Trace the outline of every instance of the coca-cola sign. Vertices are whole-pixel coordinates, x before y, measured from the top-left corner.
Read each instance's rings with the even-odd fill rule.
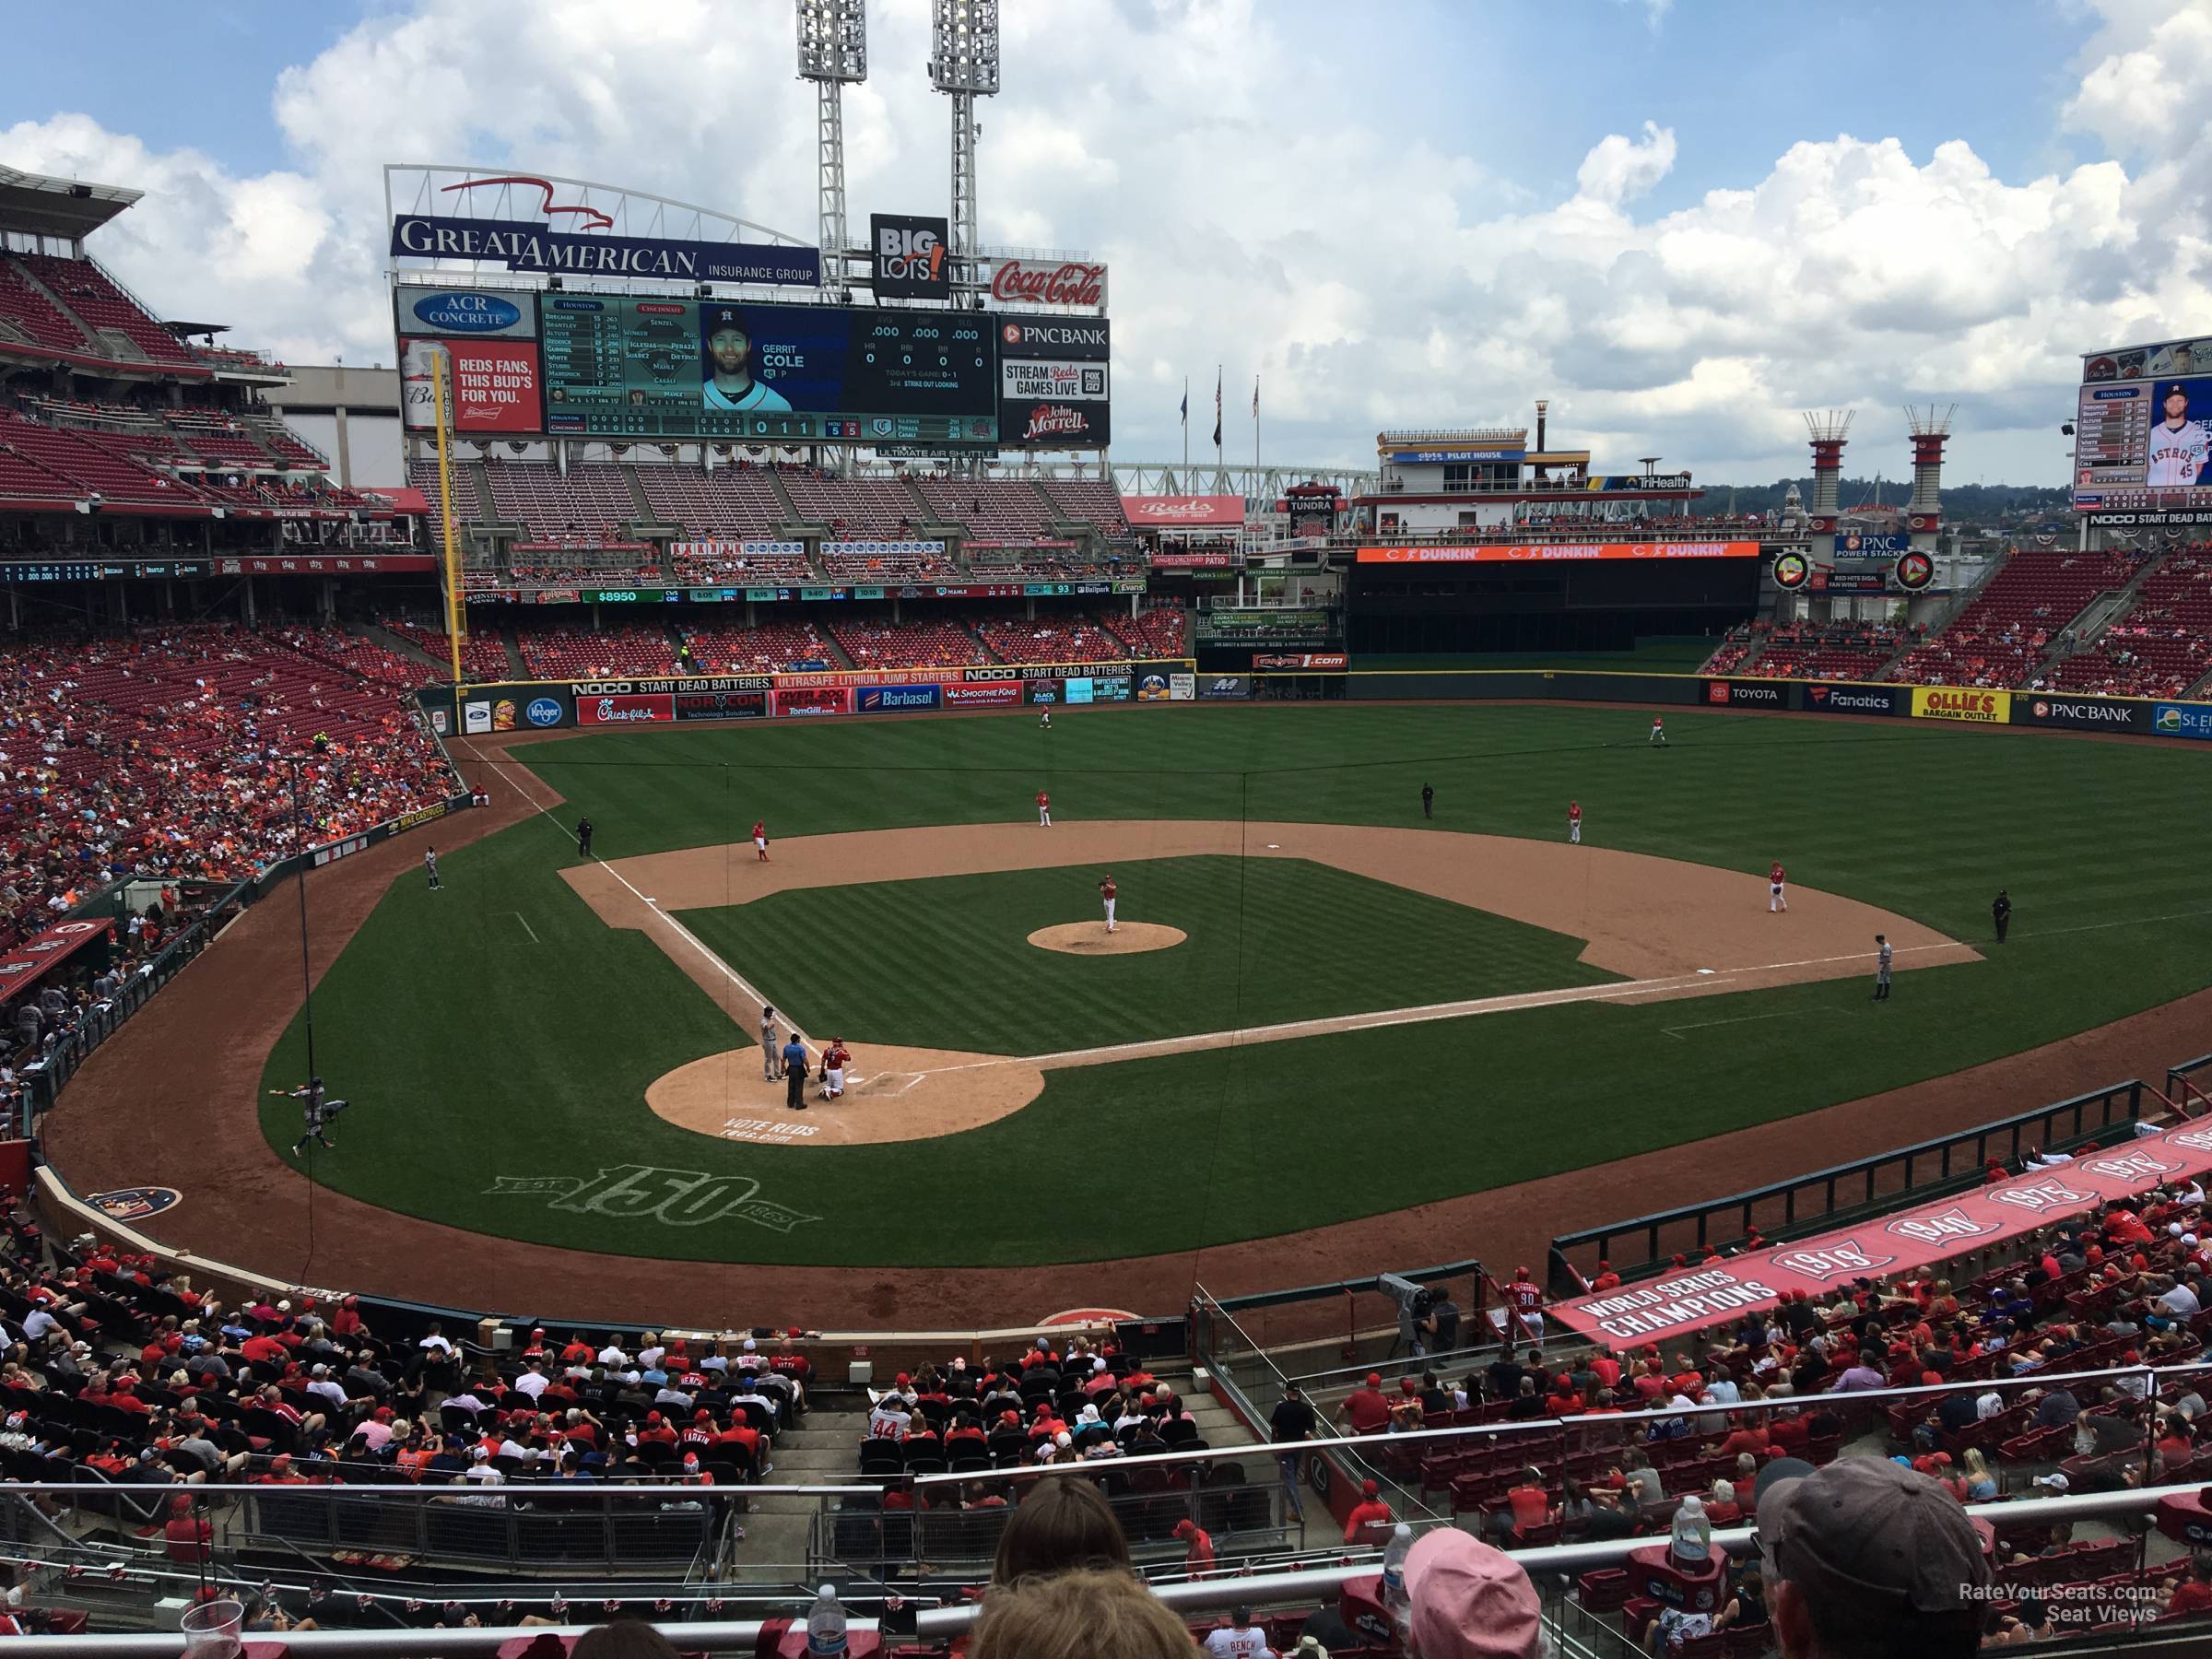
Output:
[[[1038,304],[1093,308],[1105,306],[1108,270],[1106,265],[1070,261],[1053,263],[1008,258],[994,262],[989,292],[999,304],[1034,305]]]

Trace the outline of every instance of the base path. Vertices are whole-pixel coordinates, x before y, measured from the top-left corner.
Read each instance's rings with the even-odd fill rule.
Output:
[[[2174,1055],[2201,1052],[2212,1022],[2212,991],[1959,1074],[1694,1143],[1390,1214],[1176,1254],[1012,1269],[815,1268],[651,1260],[548,1247],[404,1217],[324,1188],[316,1192],[311,1261],[306,1181],[269,1147],[258,1121],[262,1068],[298,1006],[299,931],[288,902],[255,905],[88,1061],[41,1125],[45,1154],[74,1191],[90,1193],[159,1182],[182,1191],[186,1201],[144,1224],[167,1249],[289,1279],[444,1305],[545,1311],[553,1321],[649,1321],[719,1330],[731,1322],[841,1328],[963,1328],[1027,1323],[1054,1309],[1109,1303],[1159,1314],[1179,1311],[1198,1280],[1224,1296],[1472,1254],[1510,1268],[1564,1229],[1649,1211],[1654,1192],[1682,1203],[1708,1198],[1966,1127],[2128,1077],[2159,1077]],[[310,874],[313,971],[319,979],[394,880],[418,868],[418,839],[407,835]],[[465,774],[489,786],[496,805],[439,824],[437,844],[453,849],[560,799],[516,761],[521,738],[481,743],[499,761],[481,766],[474,739],[459,745]],[[1742,920],[1763,924],[1763,883],[1715,871],[1759,904]],[[1808,895],[1794,894],[1790,926],[1801,922]]]

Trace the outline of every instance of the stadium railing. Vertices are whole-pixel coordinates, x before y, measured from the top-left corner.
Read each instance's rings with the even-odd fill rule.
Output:
[[[2170,1066],[2166,1076],[2166,1098],[2175,1109],[2193,1118],[2212,1110],[2212,1096],[2195,1080],[2206,1072],[2212,1069],[2212,1053]]]
[[[1740,1242],[1755,1224],[1770,1242],[1807,1231],[1850,1224],[1865,1217],[1969,1189],[1981,1182],[1988,1160],[2014,1161],[2030,1148],[2072,1150],[2131,1135],[2149,1086],[2134,1078],[2004,1119],[1714,1200],[1565,1233],[1553,1239],[1547,1252],[1547,1288],[1557,1298],[1582,1294],[1599,1260],[1607,1260],[1625,1282],[1661,1271],[1675,1253]],[[1624,1256],[1624,1246],[1641,1253]]]

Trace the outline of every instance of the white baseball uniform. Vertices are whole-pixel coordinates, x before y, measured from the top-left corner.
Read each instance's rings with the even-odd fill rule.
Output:
[[[1778,864],[1772,867],[1770,879],[1770,912],[1787,912],[1784,873],[1782,866]]]
[[[1571,810],[1569,816],[1571,843],[1579,844],[1582,839],[1582,813],[1578,807]]]
[[[2203,422],[2185,420],[2178,429],[2163,421],[2152,428],[2148,437],[2147,485],[2150,488],[2189,488],[2206,478],[2208,462],[2212,462],[2212,430]]]

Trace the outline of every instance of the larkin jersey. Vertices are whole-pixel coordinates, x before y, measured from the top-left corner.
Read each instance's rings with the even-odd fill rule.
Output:
[[[2153,428],[2148,438],[2147,483],[2149,488],[2181,488],[2194,486],[2206,479],[2207,465],[2212,462],[2212,430],[2203,422],[2186,421],[2178,429],[2162,423]]]

